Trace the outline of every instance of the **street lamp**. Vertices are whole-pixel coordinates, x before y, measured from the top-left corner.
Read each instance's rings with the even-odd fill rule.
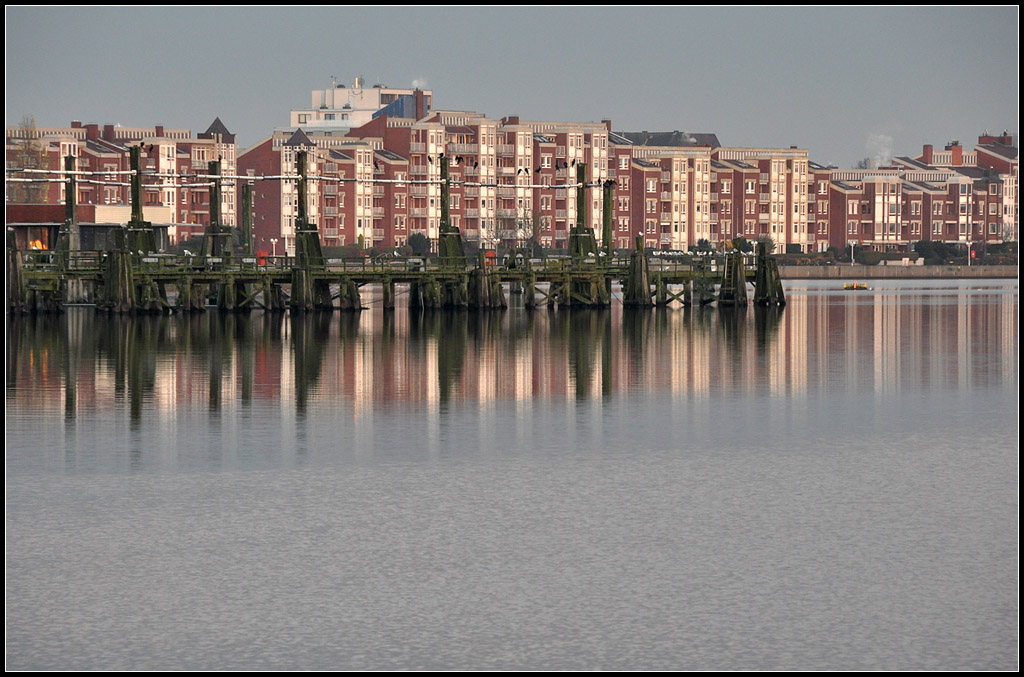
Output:
[[[851,241],[850,243],[851,255],[851,266],[855,265],[854,264],[854,252],[855,242]]]
[[[275,258],[276,256],[276,244],[279,240],[276,238],[270,238],[270,240],[269,240],[272,245],[272,254]]]

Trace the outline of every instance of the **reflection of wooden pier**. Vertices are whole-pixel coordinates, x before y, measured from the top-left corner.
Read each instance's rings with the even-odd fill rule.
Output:
[[[19,252],[12,231],[7,236],[9,311],[17,313],[58,311],[67,302],[92,302],[101,310],[118,313],[200,311],[210,304],[224,311],[243,311],[258,308],[271,311],[361,310],[361,288],[379,285],[384,309],[395,308],[396,285],[408,286],[409,309],[453,308],[486,309],[507,307],[506,288],[522,293],[524,306],[603,307],[611,305],[613,284],[621,284],[623,306],[643,306],[718,302],[721,306],[747,303],[747,283],[754,284],[754,302],[761,305],[786,304],[777,267],[763,242],[752,259],[738,252],[716,256],[701,255],[660,258],[643,250],[642,240],[629,258],[616,258],[609,247],[599,250],[593,230],[578,224],[569,234],[569,256],[537,259],[520,250],[509,255],[501,265],[493,265],[482,254],[476,262],[468,261],[458,229],[448,225],[447,158],[442,163],[442,218],[436,258],[334,260],[324,257],[317,227],[306,219],[305,155],[298,154],[299,194],[294,257],[255,256],[231,250],[229,229],[218,224],[219,186],[211,190],[211,225],[207,228],[202,255],[180,256],[158,253],[151,225],[141,219],[141,172],[132,175],[133,213],[126,229],[114,231],[110,248],[100,253],[79,250],[74,204],[69,204],[53,250]],[[580,164],[577,182],[579,204],[584,204],[585,167]],[[243,235],[247,242],[252,209],[243,206]],[[73,164],[68,163],[68,195],[75,195]],[[606,212],[604,243],[611,243],[610,208]],[[132,163],[137,169],[140,155],[133,148]],[[248,191],[242,197],[243,205],[251,204]],[[211,174],[219,172],[219,163],[211,163]],[[611,186],[605,185],[606,200],[610,200]]]

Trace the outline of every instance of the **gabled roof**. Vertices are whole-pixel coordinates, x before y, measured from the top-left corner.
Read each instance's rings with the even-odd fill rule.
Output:
[[[315,145],[304,132],[301,128],[295,131],[283,145],[288,146],[313,146]]]
[[[235,135],[230,133],[218,116],[203,134],[198,135],[199,138],[213,137],[215,135],[220,135],[225,143],[235,143]]]

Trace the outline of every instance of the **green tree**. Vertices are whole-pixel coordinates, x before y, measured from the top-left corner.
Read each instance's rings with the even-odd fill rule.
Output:
[[[413,253],[417,256],[427,256],[431,251],[431,244],[429,239],[424,234],[416,232],[410,235],[407,241],[407,245],[412,249]]]
[[[732,239],[733,248],[744,253],[750,253],[754,251],[754,244],[744,237],[740,236]]]

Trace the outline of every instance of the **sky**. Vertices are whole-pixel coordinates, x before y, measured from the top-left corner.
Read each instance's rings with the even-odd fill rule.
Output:
[[[925,7],[498,7],[82,7],[6,6],[5,124],[17,125],[28,115],[40,126],[69,126],[71,122],[188,128],[198,134],[219,116],[243,150],[288,124],[290,110],[309,107],[311,91],[339,82],[350,86],[357,76],[400,89],[418,84],[433,91],[433,108],[469,110],[495,118],[518,114],[523,120],[612,121],[613,131],[679,131],[716,134],[723,146],[807,148],[813,161],[848,168],[865,157],[883,161],[892,155],[918,155],[924,143],[940,148],[955,138],[970,149],[982,132],[1019,131],[1019,10],[1017,6]]]

